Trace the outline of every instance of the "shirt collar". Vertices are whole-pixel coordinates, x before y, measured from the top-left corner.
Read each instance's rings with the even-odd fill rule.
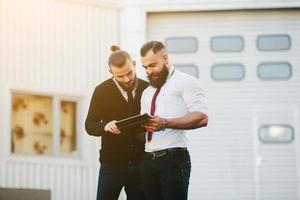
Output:
[[[114,78],[112,78],[115,83],[120,91],[121,91],[128,92],[124,90],[119,84],[117,80],[113,77]],[[138,84],[138,80],[137,80],[133,90],[131,91],[134,92],[135,92],[137,88]]]
[[[172,65],[170,65],[169,71],[168,75],[167,80],[170,79],[170,78],[173,74],[175,70],[175,67]]]

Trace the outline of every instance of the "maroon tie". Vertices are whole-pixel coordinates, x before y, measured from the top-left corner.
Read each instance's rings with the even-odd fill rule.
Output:
[[[157,88],[152,98],[150,111],[150,115],[154,115],[155,111],[155,105],[156,99],[161,89],[161,87],[160,87],[158,88]],[[147,137],[147,141],[150,142],[152,138],[152,132],[148,132]]]

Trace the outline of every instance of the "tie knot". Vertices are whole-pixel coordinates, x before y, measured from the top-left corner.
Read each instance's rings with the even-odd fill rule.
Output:
[[[133,96],[132,91],[127,91],[128,101],[128,103],[131,103],[133,100]]]

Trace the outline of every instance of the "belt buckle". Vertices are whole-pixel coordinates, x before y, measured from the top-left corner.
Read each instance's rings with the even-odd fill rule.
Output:
[[[156,158],[155,154],[156,156],[155,152],[151,152],[150,155],[151,153],[151,158],[149,158],[153,160],[156,159]]]

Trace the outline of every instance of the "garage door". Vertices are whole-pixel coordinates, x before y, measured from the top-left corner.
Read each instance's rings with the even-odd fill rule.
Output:
[[[170,56],[170,62],[174,64],[176,68],[194,76],[198,77],[206,93],[208,102],[210,122],[207,128],[192,131],[188,134],[190,138],[190,150],[192,158],[192,171],[189,195],[189,199],[193,199],[252,200],[296,200],[300,192],[297,175],[299,166],[299,131],[300,83],[300,14],[299,10],[267,11],[205,12],[161,13],[150,13],[147,17],[147,40],[162,40],[166,45]],[[266,141],[261,138],[266,136]]]

